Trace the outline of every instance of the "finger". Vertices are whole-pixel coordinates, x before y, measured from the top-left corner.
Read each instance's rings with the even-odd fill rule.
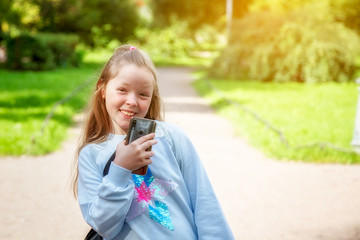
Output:
[[[145,142],[142,144],[141,145],[141,149],[146,150],[152,146],[158,143],[158,141],[154,139],[153,140],[149,140]]]
[[[154,152],[152,151],[148,151],[143,154],[145,155],[143,155],[146,160],[147,160],[154,156]]]
[[[138,144],[142,144],[147,141],[153,139],[154,139],[155,135],[155,133],[151,133],[149,134],[148,134],[144,136],[143,136],[138,139],[132,142],[134,142]]]
[[[152,160],[149,158],[147,159],[146,160],[146,164],[143,166],[146,166],[152,164]]]
[[[142,167],[147,166],[151,164],[152,164],[152,160],[149,158],[144,160],[142,165],[139,165],[138,169]]]

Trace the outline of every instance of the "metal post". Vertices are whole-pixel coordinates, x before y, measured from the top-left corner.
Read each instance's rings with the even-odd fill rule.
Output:
[[[233,0],[226,0],[226,8],[227,24],[227,35],[229,36],[230,34],[231,24],[233,12]]]
[[[360,153],[360,77],[358,77],[355,81],[358,86],[358,88],[357,88],[359,93],[357,105],[355,123],[353,140],[351,141],[351,145],[352,145],[355,151]]]

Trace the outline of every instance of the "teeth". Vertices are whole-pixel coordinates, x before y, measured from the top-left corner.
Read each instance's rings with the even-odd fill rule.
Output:
[[[125,111],[121,111],[124,115],[131,116],[135,115],[135,113]]]

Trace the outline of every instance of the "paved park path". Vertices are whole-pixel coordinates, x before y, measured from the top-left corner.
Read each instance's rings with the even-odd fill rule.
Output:
[[[188,133],[203,160],[218,197],[236,238],[246,240],[360,240],[360,166],[340,165],[324,165],[284,162],[268,159],[261,153],[247,144],[244,140],[234,135],[230,122],[218,116],[196,93],[192,88],[190,70],[183,68],[160,68],[159,73],[160,90],[166,106],[166,121],[180,126]],[[69,131],[69,138],[63,145],[62,149],[54,153],[40,157],[4,157],[0,159],[0,239],[35,239],[71,239],[82,239],[89,228],[83,221],[77,202],[72,197],[69,188],[70,170],[81,127],[80,123]]]

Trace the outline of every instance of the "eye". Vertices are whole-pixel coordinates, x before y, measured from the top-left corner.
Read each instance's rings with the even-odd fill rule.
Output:
[[[148,93],[144,93],[146,92],[142,93],[141,92],[140,96],[146,98],[150,97],[150,94]]]
[[[118,88],[117,91],[122,93],[127,91],[126,88]]]

